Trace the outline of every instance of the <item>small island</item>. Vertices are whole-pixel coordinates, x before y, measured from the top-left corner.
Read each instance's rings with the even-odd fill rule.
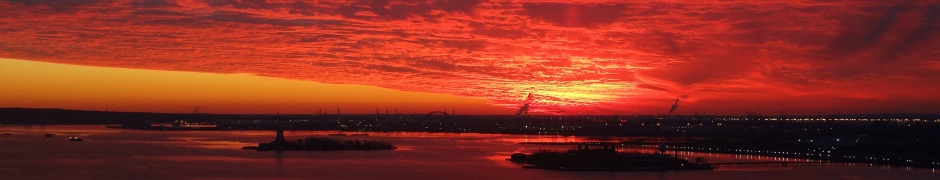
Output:
[[[268,143],[261,143],[257,146],[246,146],[242,148],[248,150],[267,151],[271,150],[278,151],[326,151],[349,150],[389,150],[396,149],[396,147],[387,142],[381,141],[351,140],[342,141],[335,139],[323,137],[310,137],[293,141],[286,141],[283,134],[283,130],[281,126],[280,120],[278,120],[278,128],[275,140]]]
[[[293,141],[286,141],[280,142],[276,140],[269,143],[261,143],[257,146],[247,146],[242,148],[244,149],[262,151],[267,151],[271,150],[278,151],[289,151],[293,150],[308,151],[325,151],[348,150],[389,150],[396,149],[396,147],[387,142],[379,141],[372,141],[350,140],[343,141],[335,139],[323,137],[309,137],[304,139],[300,139]]]
[[[516,163],[527,164],[522,168],[576,171],[655,171],[678,170],[713,170],[712,165],[701,163],[691,163],[686,160],[672,157],[663,153],[654,154],[636,153],[621,153],[616,151],[613,145],[605,143],[594,144],[586,143],[578,144],[578,148],[564,152],[550,151],[541,151],[527,155],[522,153],[512,154],[509,160]],[[599,148],[590,148],[593,146],[603,146]]]

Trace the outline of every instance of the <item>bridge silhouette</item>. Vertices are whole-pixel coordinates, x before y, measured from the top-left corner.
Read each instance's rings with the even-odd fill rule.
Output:
[[[450,117],[451,115],[444,111],[433,111],[428,113],[427,112],[426,117],[432,117],[436,115],[440,115],[444,117]]]

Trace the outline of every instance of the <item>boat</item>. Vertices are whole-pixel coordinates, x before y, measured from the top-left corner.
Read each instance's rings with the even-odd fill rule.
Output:
[[[352,136],[369,136],[369,134],[365,133],[355,133],[357,134],[352,134]]]
[[[49,133],[51,134],[44,134],[45,137],[50,138],[56,135],[54,134],[53,134]]]
[[[68,137],[67,139],[70,141],[75,141],[82,142],[83,140],[82,138],[78,137]]]
[[[641,153],[621,153],[616,151],[614,144],[608,143],[583,143],[578,145],[578,149],[570,150],[565,152],[549,151],[541,151],[530,154],[517,153],[511,155],[509,161],[525,164],[522,168],[531,169],[540,169],[570,171],[655,171],[678,170],[714,170],[711,165],[703,163],[691,163],[685,159],[681,159],[667,155],[664,153],[653,154]],[[596,146],[603,146],[597,149]],[[595,145],[595,149],[590,147]]]

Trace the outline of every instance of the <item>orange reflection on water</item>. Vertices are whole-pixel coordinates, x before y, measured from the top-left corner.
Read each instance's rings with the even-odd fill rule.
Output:
[[[248,158],[243,158],[227,156],[201,156],[179,155],[173,155],[171,156],[155,156],[155,158],[162,159],[178,161],[224,161],[231,162],[248,161],[252,161],[256,159]],[[139,156],[135,156],[135,158],[153,158],[151,157]]]

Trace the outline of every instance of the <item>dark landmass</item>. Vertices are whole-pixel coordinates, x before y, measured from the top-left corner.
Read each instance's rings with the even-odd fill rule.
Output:
[[[387,142],[380,141],[348,140],[344,141],[322,137],[309,137],[304,139],[300,139],[293,141],[287,141],[280,143],[276,140],[269,143],[259,143],[259,146],[247,146],[242,149],[264,151],[272,150],[277,151],[326,151],[349,150],[389,150],[396,149],[396,147]]]
[[[194,115],[188,114],[133,112],[120,112],[98,111],[75,110],[55,109],[8,108],[0,108],[0,124],[27,124],[25,125],[35,124],[39,125],[44,124],[120,124],[130,122],[164,122],[168,123],[178,119],[192,119]]]
[[[712,166],[704,163],[691,163],[686,160],[673,157],[663,154],[623,153],[618,153],[610,143],[580,143],[577,149],[570,150],[565,152],[547,151],[541,151],[528,155],[520,153],[513,154],[509,160],[513,162],[527,164],[524,168],[575,171],[655,171],[678,170],[713,170]],[[591,148],[591,144],[594,144],[594,148]]]
[[[616,141],[612,137],[625,136],[634,137],[634,141],[621,143],[641,145],[653,145],[664,144],[677,150],[761,155],[818,159],[845,162],[858,162],[906,166],[940,168],[940,136],[940,115],[920,114],[839,114],[808,116],[765,116],[753,113],[743,116],[668,116],[646,115],[620,116],[611,115],[569,116],[534,115],[520,118],[506,115],[452,115],[440,112],[425,114],[401,114],[315,115],[307,114],[281,115],[284,130],[328,130],[378,132],[427,132],[486,133],[589,136],[598,141]],[[120,128],[150,130],[277,130],[278,115],[256,114],[181,114],[85,111],[54,109],[38,109],[6,108],[0,110],[0,124],[21,124],[32,125],[55,124],[121,124]],[[212,124],[215,128],[165,128],[170,126],[153,126],[159,123],[172,124],[183,120],[187,124]],[[178,127],[192,127],[185,124]]]

